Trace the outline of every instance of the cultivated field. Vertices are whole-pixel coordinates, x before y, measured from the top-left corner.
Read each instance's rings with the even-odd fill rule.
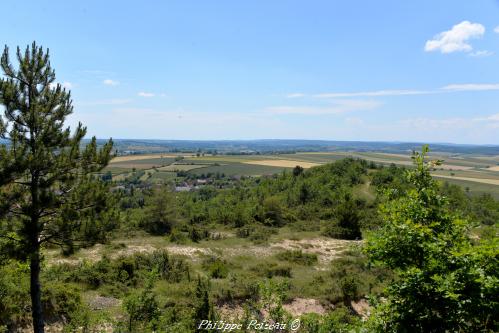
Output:
[[[264,160],[250,161],[242,162],[248,164],[261,165],[268,166],[281,167],[292,168],[296,166],[299,166],[305,168],[309,168],[320,165],[320,164],[316,163],[308,162],[293,160],[272,159],[270,160]]]
[[[148,180],[154,183],[159,183],[174,180],[179,172],[208,176],[218,174],[228,176],[252,176],[269,175],[289,170],[298,165],[304,168],[308,168],[332,162],[347,157],[359,158],[385,165],[393,164],[406,167],[411,167],[412,163],[409,152],[405,154],[397,154],[366,152],[300,152],[292,154],[255,155],[205,155],[197,156],[191,153],[187,154],[176,154],[166,153],[120,156],[113,159],[106,170],[111,172],[114,180],[122,180],[132,175],[137,171],[143,171],[146,175],[141,175],[140,180]],[[460,185],[467,188],[471,193],[489,193],[499,198],[499,156],[480,156],[461,154],[431,154],[431,158],[437,160],[444,160],[443,164],[437,167],[433,173],[437,179]]]

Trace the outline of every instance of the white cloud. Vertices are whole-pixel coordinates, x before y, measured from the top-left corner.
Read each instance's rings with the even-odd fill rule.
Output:
[[[495,90],[499,90],[499,83],[487,83],[485,84],[452,84],[441,88],[442,90],[449,91],[484,91]]]
[[[494,52],[486,50],[480,50],[473,52],[469,54],[470,56],[475,57],[486,57],[490,56],[494,54]]]
[[[401,124],[410,128],[424,130],[435,130],[452,129],[467,128],[471,126],[471,123],[469,119],[461,118],[446,118],[442,119],[426,118],[410,118],[400,121],[400,125]]]
[[[341,98],[360,97],[374,97],[397,96],[423,95],[434,94],[438,94],[447,92],[478,91],[499,90],[499,83],[474,83],[472,84],[451,84],[437,89],[427,90],[384,90],[374,91],[352,92],[338,92],[314,94],[309,95],[314,98],[325,99]],[[300,97],[307,97],[303,93]]]
[[[346,113],[348,112],[369,110],[376,109],[383,104],[377,101],[365,100],[338,100],[333,102],[334,105],[328,106],[274,106],[266,108],[265,111],[275,114],[285,114],[308,115],[322,115]]]
[[[140,92],[139,91],[138,96],[147,98],[154,97],[155,95],[154,93],[146,92]]]
[[[497,26],[494,28],[494,32],[499,34],[499,26]]]
[[[328,93],[316,94],[312,97],[321,98],[332,98],[353,97],[368,97],[391,96],[415,95],[425,94],[432,93],[429,91],[411,90],[379,90],[381,91],[359,92],[337,93]]]
[[[477,118],[473,119],[476,121],[484,121],[499,122],[499,113],[497,113],[492,115],[491,115],[487,117]]]
[[[286,97],[287,98],[298,98],[305,97],[305,94],[301,93],[289,93],[291,94],[287,94]]]
[[[499,113],[492,115],[486,118],[489,120],[494,121],[495,121],[499,122]]]
[[[67,90],[72,89],[74,86],[71,82],[65,81],[61,83],[59,83],[55,82],[50,84],[50,88],[52,88],[52,89],[57,87],[57,84],[59,84],[64,88]]]
[[[425,51],[429,52],[434,51],[439,51],[442,53],[449,53],[462,51],[463,52],[469,52],[473,50],[473,47],[468,42],[469,39],[482,37],[485,32],[485,27],[478,23],[472,23],[468,21],[464,21],[453,26],[451,30],[445,31],[438,34],[432,40],[428,40],[425,45]]]
[[[103,84],[110,86],[116,86],[120,84],[120,83],[121,82],[110,79],[105,79],[104,81],[103,79]]]
[[[133,100],[129,99],[102,99],[104,100],[99,100],[83,102],[76,103],[77,106],[90,106],[109,105],[122,105],[130,103]]]

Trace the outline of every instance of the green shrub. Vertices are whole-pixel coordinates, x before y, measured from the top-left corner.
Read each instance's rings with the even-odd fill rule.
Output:
[[[302,265],[310,266],[316,264],[318,260],[317,254],[307,253],[305,253],[301,250],[286,250],[288,251],[281,252],[276,255],[276,257],[280,260],[282,260]]]
[[[144,290],[139,293],[135,292],[130,295],[124,300],[123,305],[124,309],[128,315],[128,332],[135,332],[140,328],[144,328],[144,326],[153,326],[158,319],[160,314],[158,303],[155,295],[152,291],[152,287],[149,283]]]
[[[190,280],[190,271],[189,266],[185,260],[169,256],[167,252],[163,250],[159,250],[154,252],[149,256],[150,260],[150,266],[154,268],[158,273],[160,278],[172,282],[179,282],[183,280]]]
[[[264,226],[256,224],[251,225],[247,225],[236,230],[236,236],[240,238],[247,238],[256,244],[266,243],[269,239],[272,234],[277,234],[277,230],[274,228]]]
[[[42,304],[45,318],[50,321],[57,321],[62,320],[67,323],[71,318],[75,314],[79,311],[82,306],[82,302],[79,290],[71,284],[55,282],[57,283],[46,283],[44,292],[42,295]]]
[[[219,258],[211,257],[209,258],[203,262],[203,268],[207,270],[210,277],[215,279],[219,279],[226,278],[228,274],[229,270],[227,266],[227,263]]]
[[[361,320],[356,316],[347,308],[343,306],[337,306],[334,310],[324,315],[312,313],[305,314],[300,317],[301,323],[300,332],[307,333],[320,333],[343,332],[357,332],[357,329],[361,327]]]
[[[210,235],[209,231],[205,228],[204,228],[197,226],[191,226],[189,229],[189,239],[194,242],[198,242],[202,240],[206,239],[210,237]]]
[[[169,236],[169,240],[174,243],[179,244],[183,244],[187,243],[188,239],[188,238],[185,233],[177,229],[173,229],[170,235]]]

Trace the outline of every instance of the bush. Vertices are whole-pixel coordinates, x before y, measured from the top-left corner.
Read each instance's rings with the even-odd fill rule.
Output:
[[[141,227],[148,232],[155,235],[163,235],[171,233],[172,228],[176,221],[176,205],[175,198],[169,191],[164,190],[154,192],[152,197],[146,208],[145,213],[140,223]]]
[[[206,239],[210,237],[209,231],[205,228],[194,226],[193,226],[189,228],[189,239],[190,239],[194,242],[198,242],[202,240]]]
[[[82,302],[79,290],[72,285],[65,283],[49,283],[45,284],[45,291],[42,295],[42,304],[45,318],[49,321],[59,321],[61,320],[66,323],[71,320],[72,316],[77,313],[82,306]]]
[[[247,238],[252,241],[256,244],[260,244],[265,243],[269,240],[270,236],[277,233],[277,229],[259,225],[248,225],[243,227],[236,230],[236,236],[242,238]]]
[[[352,240],[359,239],[360,237],[360,231],[347,228],[339,226],[337,222],[333,221],[327,226],[323,232],[323,235],[331,238],[338,239]]]
[[[138,293],[133,293],[124,300],[123,306],[128,316],[128,332],[134,332],[140,327],[141,328],[146,325],[153,326],[160,316],[159,307],[155,295],[152,291],[152,286],[148,284],[142,292]]]
[[[361,218],[360,209],[365,208],[363,202],[357,200],[353,200],[348,193],[343,200],[334,211],[335,221],[328,226],[324,232],[324,235],[334,238],[352,240],[361,238],[360,224]]]
[[[169,236],[169,240],[174,243],[179,244],[183,244],[187,243],[188,239],[188,238],[185,233],[177,229],[173,229],[170,235]]]
[[[280,260],[282,260],[302,265],[310,266],[316,264],[318,260],[317,255],[318,254],[306,253],[305,253],[301,250],[286,250],[288,251],[281,252],[276,255],[276,257]]]
[[[209,257],[203,264],[203,268],[207,270],[210,277],[215,279],[219,279],[226,278],[228,274],[228,268],[226,262],[222,260],[219,258]]]

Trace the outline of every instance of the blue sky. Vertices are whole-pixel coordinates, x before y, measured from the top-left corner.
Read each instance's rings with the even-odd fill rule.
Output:
[[[49,48],[59,82],[71,89],[76,111],[68,123],[80,121],[87,125],[89,134],[102,138],[207,139],[248,139],[271,138],[408,141],[499,144],[499,2],[491,0],[350,1],[151,1],[10,1],[3,4],[0,25],[0,43],[10,46],[12,52],[17,45],[24,46],[34,40]]]

